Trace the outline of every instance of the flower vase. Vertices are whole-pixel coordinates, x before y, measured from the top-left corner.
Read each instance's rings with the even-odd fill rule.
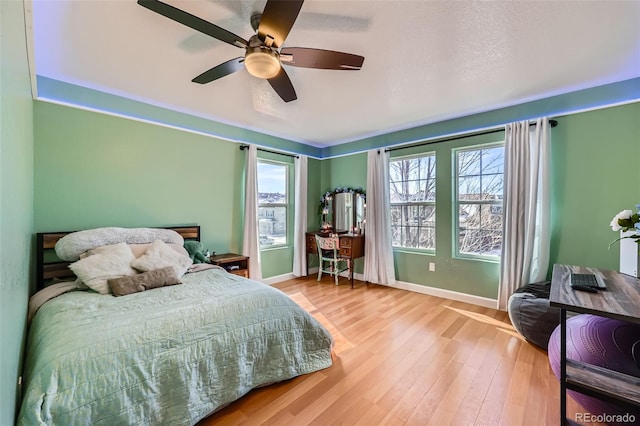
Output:
[[[639,278],[640,278],[639,270],[640,262],[640,245],[630,238],[624,238],[625,236],[634,235],[635,231],[629,231],[625,232],[621,232],[620,249],[620,267],[619,271],[624,274]]]

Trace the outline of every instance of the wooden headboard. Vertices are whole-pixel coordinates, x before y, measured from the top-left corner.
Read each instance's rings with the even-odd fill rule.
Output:
[[[54,279],[74,279],[75,276],[68,266],[72,262],[62,261],[52,253],[51,257],[55,259],[49,260],[45,259],[47,253],[51,253],[54,248],[57,241],[66,235],[76,231],[39,233],[36,234],[36,291],[42,289],[47,281]],[[192,226],[164,227],[162,228],[173,230],[180,234],[186,240],[193,240],[200,241],[200,226]]]

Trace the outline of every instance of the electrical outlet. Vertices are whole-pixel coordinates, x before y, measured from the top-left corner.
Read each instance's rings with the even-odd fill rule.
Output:
[[[435,272],[435,263],[433,262],[429,262],[429,271],[431,272]]]

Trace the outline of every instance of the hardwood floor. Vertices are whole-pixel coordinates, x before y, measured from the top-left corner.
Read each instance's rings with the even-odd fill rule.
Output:
[[[559,385],[549,366],[546,352],[524,341],[513,329],[505,312],[391,288],[358,282],[353,291],[345,280],[337,287],[328,278],[319,283],[314,278],[291,280],[273,285],[287,294],[327,326],[335,338],[334,365],[327,369],[253,391],[201,422],[199,426],[232,425],[412,425],[559,425]],[[569,419],[582,409],[568,397]]]

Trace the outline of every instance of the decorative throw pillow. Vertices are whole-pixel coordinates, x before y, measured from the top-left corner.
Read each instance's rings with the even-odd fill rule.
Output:
[[[130,265],[131,261],[136,260],[132,252],[125,243],[115,244],[116,245],[104,246],[101,252],[84,258],[68,266],[84,284],[93,290],[101,294],[109,294],[110,290],[108,285],[107,280],[111,278],[118,278],[124,276],[133,275],[137,273]]]
[[[162,268],[167,266],[171,266],[175,269],[176,275],[179,278],[183,276],[192,262],[191,258],[181,254],[170,248],[167,244],[160,240],[155,240],[142,257],[135,259],[130,263],[132,267],[141,271],[146,272]]]
[[[181,284],[181,282],[178,278],[173,267],[169,266],[163,268],[141,273],[135,275],[112,279],[108,279],[108,284],[114,296],[122,296],[160,287]]]

